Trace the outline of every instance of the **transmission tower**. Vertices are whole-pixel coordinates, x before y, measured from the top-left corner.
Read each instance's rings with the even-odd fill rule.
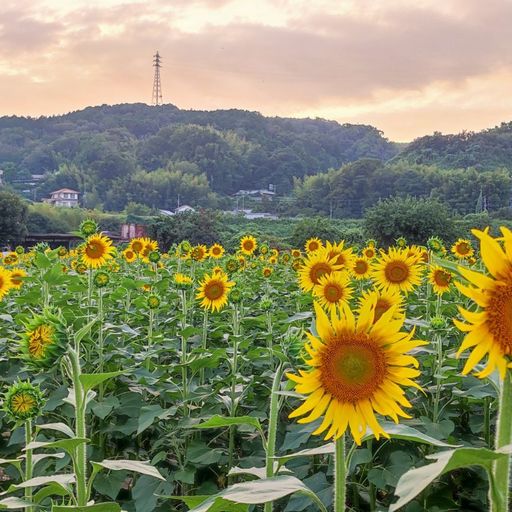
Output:
[[[161,62],[161,58],[158,51],[153,57],[153,67],[155,68],[153,84],[152,100],[152,104],[157,106],[162,104],[162,91],[160,75]]]

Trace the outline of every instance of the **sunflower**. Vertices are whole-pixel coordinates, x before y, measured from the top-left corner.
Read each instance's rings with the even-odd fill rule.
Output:
[[[11,278],[11,272],[3,267],[0,267],[0,301],[4,296],[13,286],[13,284]]]
[[[339,439],[349,427],[355,442],[359,445],[369,426],[376,438],[389,437],[377,421],[375,413],[390,417],[397,423],[399,417],[410,418],[401,407],[411,407],[402,386],[420,387],[411,379],[420,375],[417,360],[406,352],[426,343],[418,340],[413,340],[413,333],[401,332],[403,319],[393,320],[394,308],[383,315],[379,321],[373,322],[374,305],[370,300],[363,304],[357,320],[349,307],[344,307],[342,315],[332,314],[331,321],[319,305],[315,303],[317,337],[308,333],[309,342],[305,345],[310,358],[305,362],[309,369],[300,371],[300,375],[287,374],[289,378],[296,383],[295,391],[307,395],[303,404],[291,413],[290,417],[304,416],[298,423],[310,423],[323,416],[321,424],[312,434],[319,435],[326,432],[325,439]]]
[[[144,246],[142,250],[139,254],[140,258],[146,263],[149,263],[150,261],[149,257],[151,253],[158,251],[158,242],[150,239],[149,238],[145,238],[143,239],[144,243]]]
[[[314,286],[319,284],[319,279],[324,275],[336,271],[340,271],[341,267],[335,263],[335,257],[330,257],[328,251],[324,248],[323,248],[311,253],[310,252],[298,271],[299,277],[299,283],[302,290],[306,292],[312,290]]]
[[[28,382],[17,381],[8,388],[3,400],[3,409],[13,421],[23,421],[35,418],[40,415],[45,402],[41,389]]]
[[[122,252],[122,254],[126,262],[131,264],[132,263],[137,259],[137,254],[134,250],[129,247]]]
[[[29,365],[36,367],[49,368],[55,365],[58,359],[65,350],[66,334],[66,330],[61,317],[45,311],[43,314],[34,316],[26,325],[26,331],[21,336],[21,348],[22,356]]]
[[[218,266],[214,266],[216,267],[213,267],[212,272],[214,274],[219,274],[217,273],[223,274],[225,273],[222,267]]]
[[[293,249],[291,253],[294,259],[301,258],[302,254],[300,250],[298,249]]]
[[[19,268],[13,268],[10,272],[10,280],[13,287],[18,289],[22,287],[23,283],[25,277],[27,277],[27,273],[23,269]]]
[[[314,237],[309,239],[305,242],[305,250],[307,253],[311,253],[323,248],[323,244],[319,238]]]
[[[273,271],[272,270],[270,267],[265,267],[262,269],[262,273],[263,277],[268,278],[271,276]]]
[[[433,237],[435,236],[431,237],[427,240],[427,246],[430,250],[436,254],[442,254],[445,249],[442,240],[438,237]]]
[[[225,252],[225,250],[223,246],[217,243],[214,243],[210,248],[208,252],[209,256],[214,259],[218,259],[222,258]]]
[[[314,286],[313,290],[313,294],[320,304],[323,307],[329,312],[335,311],[337,306],[348,303],[348,302],[352,296],[353,291],[350,285],[350,279],[347,272],[333,272],[323,276],[319,280],[319,284]]]
[[[326,244],[326,248],[329,254],[329,256],[335,258],[335,263],[340,266],[349,269],[351,268],[354,259],[353,250],[352,248],[344,249],[344,241],[332,244],[329,240]]]
[[[363,257],[357,257],[353,260],[352,267],[352,275],[356,278],[354,279],[360,280],[365,279],[369,277],[371,273],[371,267],[369,262],[367,258]]]
[[[377,322],[382,316],[385,313],[393,307],[395,312],[394,318],[398,319],[403,317],[403,298],[399,291],[385,290],[379,290],[376,289],[368,291],[363,291],[360,303],[359,311],[367,301],[371,301],[374,306],[374,322]]]
[[[190,288],[192,286],[193,282],[192,278],[182,273],[175,273],[173,277],[173,281],[176,287],[183,290]]]
[[[407,240],[404,238],[406,237],[400,236],[402,237],[398,237],[395,241],[396,246],[403,249],[407,247],[408,245]]]
[[[449,291],[451,282],[453,277],[451,273],[438,266],[432,266],[429,272],[428,277],[429,282],[431,283],[435,292],[439,295],[441,295],[446,292]]]
[[[374,246],[371,246],[369,245],[363,249],[361,254],[369,260],[375,258],[376,254],[376,250]]]
[[[474,250],[472,246],[470,241],[466,239],[459,238],[451,248],[451,252],[460,259],[465,259],[469,258],[474,255]]]
[[[82,256],[82,260],[85,265],[90,268],[98,268],[102,266],[110,259],[112,259],[115,249],[112,245],[112,241],[106,236],[99,234],[95,234],[88,238],[83,248]]]
[[[246,235],[241,239],[240,244],[240,251],[244,254],[249,256],[253,254],[257,247],[257,243],[256,239],[252,236],[250,235]]]
[[[128,248],[137,254],[141,253],[143,250],[147,240],[149,240],[150,239],[139,237],[131,240]]]
[[[458,308],[467,324],[454,318],[455,325],[462,331],[467,333],[458,351],[457,355],[472,347],[472,351],[465,364],[463,374],[469,373],[487,355],[486,367],[476,375],[481,378],[489,376],[494,370],[498,368],[501,377],[505,379],[507,366],[511,368],[510,358],[512,351],[512,232],[506,228],[501,227],[504,243],[504,248],[485,231],[472,230],[473,235],[480,240],[480,251],[482,259],[490,275],[486,275],[460,266],[458,272],[474,286],[467,286],[459,282],[455,283],[458,289],[466,296],[472,299],[482,310],[476,312]]]
[[[236,284],[228,279],[227,275],[217,274],[211,276],[206,273],[197,290],[196,299],[201,300],[200,305],[202,307],[214,311],[219,310],[226,305],[228,296],[230,289]]]
[[[408,248],[406,255],[415,258],[416,262],[419,263],[428,263],[429,259],[429,255],[427,250],[423,247],[417,246],[418,245],[413,245]]]
[[[190,252],[190,257],[194,260],[199,262],[205,260],[208,255],[208,251],[207,247],[203,244],[199,244],[199,245],[193,247]]]
[[[406,293],[411,291],[413,288],[421,283],[421,268],[416,262],[415,257],[408,256],[405,251],[391,247],[386,255],[386,252],[381,256],[380,260],[373,264],[372,269],[372,278],[376,283],[379,288],[386,289],[398,290]]]

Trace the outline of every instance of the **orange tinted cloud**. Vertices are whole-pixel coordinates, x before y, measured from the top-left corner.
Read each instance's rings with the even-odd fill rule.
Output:
[[[110,1],[8,0],[0,8],[0,114],[38,115],[60,113],[96,104],[147,101],[151,100],[152,73],[151,60],[156,48],[163,56],[162,76],[164,100],[185,109],[240,108],[257,110],[269,115],[326,117],[343,122],[362,122],[375,125],[393,140],[406,140],[436,130],[445,132],[484,128],[512,118],[512,101],[507,91],[512,90],[512,55],[509,50],[509,21],[512,17],[512,2],[467,0],[406,2],[402,0],[370,1],[306,0],[194,0]]]

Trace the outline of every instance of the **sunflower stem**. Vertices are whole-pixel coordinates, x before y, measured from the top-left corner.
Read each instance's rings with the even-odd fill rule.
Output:
[[[25,482],[29,480],[33,477],[33,454],[32,450],[26,450],[25,467],[25,471],[24,480]],[[33,436],[32,423],[32,419],[25,420],[25,446],[28,446],[32,441]],[[27,502],[32,502],[32,487],[26,487],[24,493],[24,497]],[[29,505],[25,510],[29,512],[33,512],[33,507]]]
[[[148,327],[147,341],[148,355],[146,356],[145,363],[145,367],[148,371],[150,368],[150,356],[149,352],[152,346],[153,340],[152,342],[153,337],[154,317],[154,310],[150,308],[149,312]]]
[[[505,446],[512,444],[512,379],[511,372],[507,371],[506,377],[502,382],[499,405],[499,411],[495,449],[497,450]],[[501,512],[509,510],[510,474],[510,456],[505,456],[495,462],[493,467],[492,478],[496,492],[492,494],[492,484],[491,491],[490,500],[492,504],[491,509],[492,512]]]
[[[233,348],[232,371],[231,394],[231,401],[230,414],[231,418],[236,417],[237,410],[236,393],[236,387],[238,375],[238,341],[240,333],[240,313],[237,305],[235,305],[233,311]],[[236,427],[234,424],[229,427],[228,463],[228,471],[233,467]]]
[[[188,356],[187,355],[187,341],[183,333],[186,327],[187,307],[187,299],[185,290],[180,290],[181,306],[182,311],[181,326],[181,354],[182,376],[182,393],[184,412],[185,417],[189,416],[188,395],[188,370],[186,365]]]
[[[270,398],[270,405],[269,418],[268,433],[266,447],[266,478],[270,478],[274,476],[274,460],[276,444],[277,433],[279,414],[279,396],[277,392],[279,391],[283,372],[281,364],[279,365],[274,376]],[[273,508],[273,502],[265,503],[264,512],[272,512]]]
[[[343,435],[335,441],[335,481],[334,512],[345,512],[346,508],[346,471],[345,448],[345,435]]]
[[[208,309],[204,309],[203,321],[202,338],[202,343],[203,355],[206,351],[207,347],[207,342],[208,320]],[[200,371],[200,386],[203,386],[205,382],[205,368],[201,368]]]
[[[86,403],[86,399],[80,378],[81,374],[81,369],[78,350],[70,349],[69,354],[72,372],[73,387],[75,398],[75,436],[80,439],[86,439],[86,421],[85,417]],[[87,506],[87,464],[86,441],[77,446],[75,451],[74,466],[74,471],[76,479],[77,506],[82,507]]]

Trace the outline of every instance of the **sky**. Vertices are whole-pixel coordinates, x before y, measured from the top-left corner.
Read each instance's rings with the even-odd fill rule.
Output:
[[[164,102],[186,109],[210,110],[236,108],[258,111],[269,116],[320,117],[344,123],[370,124],[383,131],[385,136],[394,141],[406,141],[435,132],[456,133],[465,130],[479,131],[512,120],[512,0],[49,0],[0,0],[0,115],[34,116],[60,114],[94,105],[138,102],[151,103],[153,75],[152,57],[157,49],[162,57],[161,76]]]

